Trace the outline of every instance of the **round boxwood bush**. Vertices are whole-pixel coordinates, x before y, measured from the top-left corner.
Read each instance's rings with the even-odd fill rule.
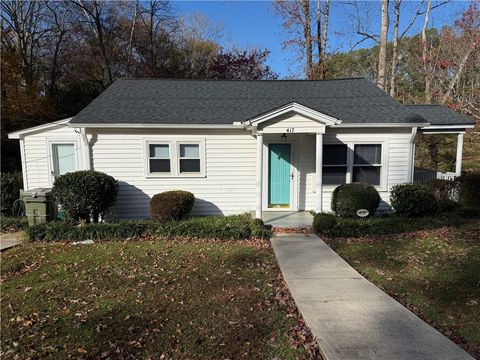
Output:
[[[173,220],[180,220],[186,217],[191,211],[193,207],[195,199],[194,195],[190,192],[178,190],[170,191],[157,194],[150,200],[150,214],[152,219],[161,222],[165,222]]]
[[[316,233],[320,233],[327,234],[336,226],[337,222],[335,215],[326,213],[318,213],[314,215],[313,224],[313,228]]]
[[[464,207],[473,208],[480,210],[480,171],[470,171],[464,173],[459,177],[457,179],[459,186],[459,201]]]
[[[343,218],[357,218],[357,211],[360,209],[365,209],[369,211],[370,216],[373,216],[380,202],[380,197],[377,190],[372,185],[360,183],[351,183],[338,186],[333,192],[331,206],[336,215]]]
[[[114,178],[104,173],[90,170],[85,171],[78,171],[65,174],[56,178],[53,188],[54,195],[57,201],[62,207],[66,214],[68,219],[75,222],[81,220],[98,222],[99,218],[104,216],[106,211],[115,203],[118,193],[118,183]]]
[[[400,184],[393,187],[390,196],[391,205],[397,214],[408,217],[418,217],[433,214],[437,209],[437,203],[433,192],[426,187],[422,185],[412,183]]]

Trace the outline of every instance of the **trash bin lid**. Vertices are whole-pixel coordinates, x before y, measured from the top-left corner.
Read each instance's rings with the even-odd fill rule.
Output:
[[[52,190],[51,188],[33,188],[35,189],[25,190],[22,193],[22,197],[32,197],[30,198],[45,197],[51,196],[53,195]]]

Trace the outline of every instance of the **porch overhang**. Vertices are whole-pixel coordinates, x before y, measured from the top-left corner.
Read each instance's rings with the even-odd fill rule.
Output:
[[[283,117],[284,116],[290,114],[295,115],[299,115],[307,119],[312,120],[312,127],[305,127],[297,130],[296,133],[308,133],[306,132],[315,133],[319,131],[325,132],[324,131],[325,126],[330,126],[342,124],[342,121],[336,118],[303,105],[295,102],[292,102],[264,113],[247,120],[242,123],[243,128],[251,129],[255,132],[260,128],[264,127],[267,123]],[[269,130],[268,132],[273,133],[290,132],[280,128],[275,130]],[[313,125],[313,122],[317,123]]]

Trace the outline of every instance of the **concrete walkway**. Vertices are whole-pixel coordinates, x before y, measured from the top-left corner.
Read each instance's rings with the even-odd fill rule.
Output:
[[[0,234],[0,251],[6,250],[7,249],[18,245],[22,243],[22,241],[20,238],[20,233],[4,233]]]
[[[320,239],[315,235],[293,234],[277,234],[272,239],[272,245],[283,275],[295,301],[307,324],[317,338],[322,354],[326,360],[360,360],[364,359],[375,360],[441,360],[474,359],[469,354],[364,278]]]

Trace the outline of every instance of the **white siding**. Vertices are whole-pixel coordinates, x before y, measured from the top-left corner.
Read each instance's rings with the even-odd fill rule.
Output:
[[[118,200],[112,211],[112,216],[118,218],[148,218],[150,197],[160,192],[178,189],[190,191],[197,197],[194,214],[233,214],[255,210],[256,156],[256,138],[244,130],[157,130],[151,129],[137,130],[89,129],[88,134],[93,169],[107,173],[116,178],[120,184],[120,191]],[[170,140],[198,139],[205,142],[206,166],[206,177],[149,177],[145,175],[145,139],[162,141],[166,138]],[[407,182],[410,129],[340,129],[327,127],[323,143],[358,141],[377,141],[386,144],[386,152],[383,161],[385,176],[384,186],[379,188],[384,208],[388,207],[389,189],[396,184]],[[50,177],[51,165],[48,148],[50,141],[65,141],[76,140],[80,146],[80,137],[73,129],[62,126],[25,136],[25,151],[27,188],[44,187],[51,186]],[[288,139],[293,141],[293,158],[295,170],[295,184],[296,202],[293,207],[303,210],[311,210],[315,208],[315,135],[305,134],[288,134]],[[330,211],[331,194],[334,187],[325,186],[323,193],[323,211]],[[280,141],[280,134],[267,134],[264,138],[265,142]],[[80,149],[77,149],[78,164],[80,164]],[[267,168],[267,161],[263,161]]]
[[[80,163],[80,138],[73,128],[69,128],[60,124],[59,126],[25,136],[24,141],[25,167],[24,171],[26,180],[25,189],[31,189],[41,187],[51,187],[51,172],[52,170],[50,141],[62,142],[60,141],[71,142],[76,141],[75,152],[77,159],[77,167]]]
[[[408,167],[410,128],[358,129],[348,129],[328,128],[324,137],[324,144],[343,142],[378,142],[384,144],[386,147],[382,161],[383,165],[382,172],[385,180],[382,186],[377,187],[382,200],[380,208],[385,210],[389,208],[389,192],[392,187],[397,184],[408,182]],[[314,152],[315,144],[315,140],[314,136],[309,136],[305,143],[306,147],[313,150],[308,151],[311,157],[305,159],[306,183],[306,209],[310,210],[315,208],[315,195],[314,191],[315,173],[314,168],[315,157]],[[335,186],[324,186],[323,193],[323,207],[324,211],[331,211],[331,196]]]
[[[319,122],[297,114],[287,113],[276,118],[268,121],[260,125],[259,129],[265,133],[276,133],[280,132],[285,133],[289,132],[298,133],[303,133],[307,132],[320,131],[324,129],[324,124],[319,123]]]
[[[158,193],[170,190],[185,190],[193,192],[196,199],[193,214],[235,214],[255,209],[255,190],[256,164],[255,138],[244,130],[226,131],[217,130],[199,131],[161,131],[157,130],[141,131],[129,130],[128,134],[118,131],[99,130],[94,133],[91,139],[94,169],[114,176],[120,183],[119,197],[115,206],[112,210],[114,216],[122,218],[139,218],[148,217],[150,197]],[[150,141],[193,139],[205,140],[206,166],[206,177],[145,177],[144,142],[146,138]]]

